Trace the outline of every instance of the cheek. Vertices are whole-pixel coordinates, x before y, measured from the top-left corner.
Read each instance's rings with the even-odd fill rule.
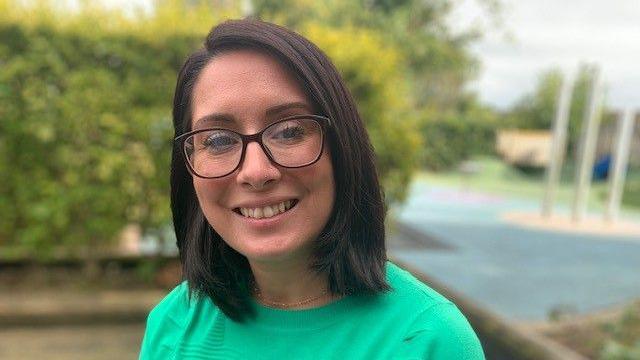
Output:
[[[193,184],[196,194],[198,201],[202,207],[203,204],[201,200],[208,197],[206,196],[209,191],[207,188],[206,184],[202,182],[200,178],[194,178],[193,183]]]
[[[224,202],[225,190],[225,180],[213,179],[206,179],[194,178],[193,184],[199,204],[205,215],[219,209],[220,204]]]
[[[323,212],[322,216],[327,218],[332,211],[335,199],[335,185],[332,166],[330,161],[328,159],[328,154],[324,154],[322,158],[312,172],[307,174],[307,179],[308,187],[312,195],[312,200],[317,208],[317,210]]]

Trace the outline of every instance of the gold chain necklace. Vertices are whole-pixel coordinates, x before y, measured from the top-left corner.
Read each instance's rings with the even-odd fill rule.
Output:
[[[261,303],[268,306],[286,309],[289,308],[301,306],[312,302],[318,300],[327,294],[328,290],[326,289],[320,294],[316,296],[312,297],[293,303],[285,303],[272,301],[264,298],[256,286],[254,289],[256,296]]]

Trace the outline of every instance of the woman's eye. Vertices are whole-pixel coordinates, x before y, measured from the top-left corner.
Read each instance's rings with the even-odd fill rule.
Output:
[[[205,147],[208,151],[215,152],[223,152],[232,148],[240,142],[235,137],[224,134],[212,134],[203,138],[202,145],[204,149]]]
[[[277,140],[283,140],[283,141],[300,139],[304,137],[305,131],[303,127],[295,125],[293,126],[287,125],[278,131],[274,134],[273,138]]]

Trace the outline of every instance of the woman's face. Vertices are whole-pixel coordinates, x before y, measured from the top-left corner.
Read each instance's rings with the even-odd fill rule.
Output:
[[[310,166],[294,169],[281,167],[271,162],[258,143],[252,142],[247,145],[243,163],[232,173],[222,178],[208,179],[193,177],[193,182],[199,203],[208,222],[222,237],[227,244],[253,262],[273,262],[308,261],[312,252],[312,243],[318,236],[327,222],[333,208],[335,188],[330,156],[325,145],[320,159]],[[285,116],[313,114],[311,104],[295,79],[275,59],[259,52],[248,50],[236,50],[217,55],[202,71],[194,86],[192,104],[192,128],[223,127],[244,134],[253,134]],[[292,204],[291,208],[274,216],[265,216]],[[263,217],[256,219],[258,211]]]

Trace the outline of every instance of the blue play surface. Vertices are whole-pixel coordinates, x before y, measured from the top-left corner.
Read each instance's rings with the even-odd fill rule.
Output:
[[[597,236],[533,230],[506,223],[499,218],[502,213],[513,211],[539,211],[539,204],[529,200],[520,200],[475,192],[453,187],[433,186],[423,181],[413,183],[408,203],[396,214],[399,220],[426,234],[450,245],[454,249],[394,250],[392,256],[406,262],[490,310],[508,319],[519,321],[544,320],[553,309],[580,313],[603,309],[628,302],[640,297],[640,234],[629,236]]]

